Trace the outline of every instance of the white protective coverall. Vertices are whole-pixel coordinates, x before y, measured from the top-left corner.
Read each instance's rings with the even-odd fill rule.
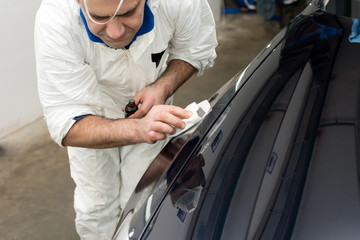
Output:
[[[74,117],[88,114],[97,115],[112,119],[124,118],[124,114],[121,109],[135,93],[154,82],[166,68],[168,62],[174,59],[180,59],[189,63],[197,69],[199,76],[207,68],[212,66],[216,56],[215,49],[217,43],[213,16],[206,0],[151,0],[147,2],[154,16],[155,25],[151,31],[138,37],[131,45],[129,49],[112,49],[101,43],[97,43],[90,40],[80,16],[80,8],[75,0],[43,0],[36,16],[35,33],[35,46],[39,94],[45,117],[51,137],[61,146],[62,140],[75,122]],[[71,175],[76,184],[74,199],[74,206],[76,213],[76,229],[82,239],[110,239],[113,233],[122,210],[140,178],[151,162],[167,142],[159,141],[155,144],[144,143],[117,148],[99,149],[91,149],[68,147]],[[159,63],[152,62],[151,55],[165,51]]]

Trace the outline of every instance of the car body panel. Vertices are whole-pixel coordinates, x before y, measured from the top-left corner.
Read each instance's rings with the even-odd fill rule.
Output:
[[[356,239],[360,239],[359,141],[360,51],[360,44],[350,43],[347,39],[351,31],[352,19],[324,12],[322,1],[312,1],[307,8],[274,38],[243,71],[236,75],[208,100],[213,109],[197,127],[171,140],[147,170],[129,201],[113,239]],[[185,193],[193,199],[188,208],[178,207]]]

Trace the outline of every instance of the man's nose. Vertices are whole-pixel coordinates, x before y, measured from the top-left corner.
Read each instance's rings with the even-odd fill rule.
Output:
[[[124,34],[125,28],[121,21],[118,17],[113,18],[110,22],[106,24],[106,32],[109,38],[113,39],[115,40],[120,38]]]

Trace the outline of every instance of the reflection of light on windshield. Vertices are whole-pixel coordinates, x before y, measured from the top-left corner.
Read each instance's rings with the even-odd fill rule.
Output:
[[[235,87],[235,91],[239,90],[240,87],[242,83],[243,78],[247,70],[251,64],[251,62],[242,72],[239,77],[236,83]],[[257,58],[262,55],[263,52],[264,54],[264,50],[270,48],[272,46],[272,42],[270,42],[265,48],[256,58]],[[274,52],[276,49],[273,50],[273,51]]]
[[[147,201],[146,206],[145,215],[145,219],[146,223],[150,218],[151,214],[151,205],[153,197],[153,195],[150,195],[150,196]]]
[[[132,229],[129,233],[129,238],[132,238],[134,234],[134,229]]]
[[[238,79],[235,87],[236,88],[235,92],[236,91],[240,88],[240,84],[245,72],[245,69],[241,74]]]
[[[131,222],[133,215],[133,211],[130,211],[126,216],[122,222],[118,230],[114,239],[128,240],[130,238],[134,235],[134,229],[131,231],[129,231]]]
[[[240,84],[243,82],[241,81],[245,74],[245,73],[249,66],[247,66],[244,70],[244,72],[243,70],[239,77],[236,83],[235,90],[236,91],[240,88]]]

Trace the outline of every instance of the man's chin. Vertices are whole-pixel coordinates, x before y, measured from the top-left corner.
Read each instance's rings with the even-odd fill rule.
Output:
[[[119,48],[123,48],[128,45],[129,45],[131,41],[104,41],[106,45],[112,48],[119,49]]]

